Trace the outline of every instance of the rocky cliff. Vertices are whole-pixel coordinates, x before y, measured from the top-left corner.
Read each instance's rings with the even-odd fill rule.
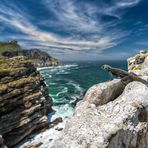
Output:
[[[83,100],[77,104],[74,115],[71,118],[66,125],[62,135],[53,145],[54,148],[107,148],[105,147],[114,148],[148,148],[148,87],[144,84],[140,82],[135,81],[131,82],[125,86],[120,79],[115,79],[108,82],[98,84],[90,88],[87,92]],[[141,60],[141,56],[135,57],[128,59],[129,65],[135,65],[140,68],[129,67],[129,70],[137,74],[142,78],[148,81],[148,62],[147,60],[148,56],[148,52],[142,50],[142,57],[144,53],[144,57],[140,63],[136,60]],[[137,55],[141,55],[141,52]]]
[[[60,64],[58,60],[52,57],[47,53],[38,49],[31,49],[29,50],[23,50],[23,56],[25,56],[33,60],[33,63],[35,67],[41,67],[54,66],[58,66]]]
[[[58,66],[60,64],[58,60],[57,59],[52,57],[47,53],[38,49],[27,49],[29,50],[22,49],[22,47],[16,42],[18,41],[12,41],[10,42],[0,42],[0,57],[4,57],[11,58],[17,56],[24,56],[29,58],[32,59],[33,63],[34,66],[37,67],[41,67],[54,66]]]
[[[2,143],[7,146],[10,147],[16,144],[22,140],[25,137],[35,130],[42,128],[47,125],[47,113],[50,112],[51,108],[51,100],[49,96],[48,95],[48,91],[47,87],[44,82],[43,78],[41,77],[39,73],[34,66],[33,67],[32,61],[27,58],[24,58],[17,57],[8,59],[1,58],[0,61],[0,144],[2,147]]]

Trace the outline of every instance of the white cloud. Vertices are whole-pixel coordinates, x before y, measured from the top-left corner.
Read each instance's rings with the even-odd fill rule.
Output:
[[[7,38],[12,38],[17,40],[21,40],[25,47],[29,45],[33,47],[39,46],[42,47],[50,47],[60,49],[70,49],[75,51],[92,50],[98,50],[98,52],[102,52],[105,49],[115,46],[120,43],[120,40],[126,37],[131,32],[122,31],[116,27],[118,22],[114,21],[106,22],[102,21],[102,15],[107,15],[116,17],[121,19],[121,13],[116,14],[115,12],[122,8],[134,6],[140,2],[140,0],[128,0],[114,1],[114,3],[111,7],[108,5],[102,5],[102,7],[97,6],[86,3],[82,6],[81,4],[79,5],[72,0],[42,0],[43,4],[48,10],[52,12],[55,17],[55,20],[47,20],[46,27],[48,27],[48,25],[52,25],[61,29],[67,30],[72,32],[70,37],[64,37],[61,35],[56,34],[52,32],[40,30],[36,24],[30,21],[30,17],[34,17],[26,13],[16,5],[12,4],[11,2],[7,3],[2,3],[0,6],[0,21],[6,24],[5,25],[23,33],[23,35],[8,35]],[[84,35],[87,34],[87,37],[80,34]],[[112,27],[112,30],[109,28]]]
[[[120,1],[116,0],[118,8],[119,7],[132,7],[138,4],[141,0],[122,0]]]

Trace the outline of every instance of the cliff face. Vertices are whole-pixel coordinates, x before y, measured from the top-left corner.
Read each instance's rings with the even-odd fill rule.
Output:
[[[21,46],[15,41],[11,41],[13,42],[0,42],[0,57],[4,57],[11,58],[17,56],[24,56],[29,58],[32,59],[33,63],[34,66],[37,67],[41,67],[54,66],[58,66],[60,64],[58,60],[52,57],[47,53],[38,49],[32,49],[26,50],[21,48]]]
[[[44,82],[43,79],[37,71],[30,60],[26,58],[14,57],[16,58],[4,59],[0,59],[0,145],[3,143],[9,147],[10,147],[16,144],[33,131],[40,128],[44,127],[47,123],[47,114],[51,109],[51,100],[49,96],[48,95],[48,91],[47,87]]]
[[[29,50],[23,50],[23,56],[25,56],[29,58],[33,59],[33,64],[34,62],[35,67],[42,67],[53,66],[57,66],[59,65],[59,61],[56,59],[52,57],[48,54],[47,53],[42,51],[38,49],[33,49]]]
[[[130,83],[125,86],[120,79],[114,79],[114,80],[96,85],[89,89],[85,96],[83,100],[77,104],[75,112],[71,119],[67,123],[62,135],[54,144],[53,148],[107,148],[105,147],[114,148],[123,148],[127,147],[129,148],[133,147],[140,148],[147,148],[148,144],[148,87],[144,84],[140,82],[134,81]],[[148,81],[148,66],[147,55],[141,63],[140,61],[140,69],[131,71],[137,74],[142,78]],[[135,60],[130,61],[128,60],[131,64],[135,65]],[[147,54],[148,52],[144,52]]]

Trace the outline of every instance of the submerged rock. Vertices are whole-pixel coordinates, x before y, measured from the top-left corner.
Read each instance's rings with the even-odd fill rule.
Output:
[[[4,143],[9,147],[13,146],[19,142],[25,137],[31,133],[35,130],[43,127],[46,126],[47,122],[47,113],[51,111],[51,105],[52,105],[50,97],[48,95],[48,90],[46,85],[45,84],[43,79],[32,63],[28,58],[16,57],[15,58],[5,59],[0,59],[0,115],[0,133],[3,137]]]

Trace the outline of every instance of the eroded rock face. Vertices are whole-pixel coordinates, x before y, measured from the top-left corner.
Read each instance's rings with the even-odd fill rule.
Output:
[[[30,60],[26,58],[12,58],[10,59],[1,59],[0,62],[0,133],[2,136],[5,144],[9,147],[10,147],[16,144],[33,131],[42,127],[46,126],[47,122],[47,114],[51,109],[51,100],[49,96],[48,95],[48,89],[44,82],[43,78],[40,76],[39,71],[38,73]]]
[[[69,148],[67,147],[73,148],[77,147],[78,148],[90,147],[95,148],[102,148],[109,147],[113,148],[132,147],[137,147],[135,146],[146,148],[148,139],[147,130],[148,110],[148,88],[143,84],[139,82],[133,82],[128,84],[125,89],[122,95],[115,100],[104,105],[96,107],[95,104],[91,104],[86,101],[79,103],[77,107],[74,115],[67,124],[62,137],[57,141],[55,143],[54,147],[57,148]]]

